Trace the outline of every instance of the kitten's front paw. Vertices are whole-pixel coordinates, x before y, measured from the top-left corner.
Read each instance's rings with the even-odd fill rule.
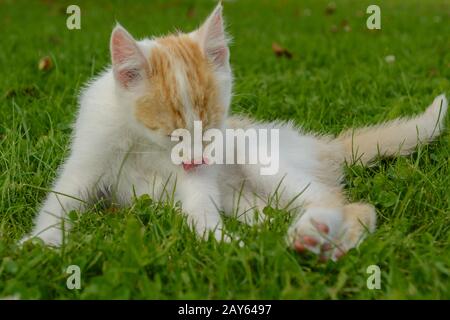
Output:
[[[45,245],[55,247],[60,247],[62,243],[62,231],[59,229],[53,228],[49,229],[39,233],[32,232],[31,234],[26,236],[19,241],[19,244],[22,245],[26,242],[27,242],[34,239],[38,239],[42,240]]]
[[[297,252],[301,253],[309,251],[319,255],[322,260],[326,260],[330,258],[336,260],[341,257],[343,253],[339,246],[339,238],[343,220],[343,214],[342,210],[333,208],[310,208],[288,229],[288,241],[290,246],[294,248]]]

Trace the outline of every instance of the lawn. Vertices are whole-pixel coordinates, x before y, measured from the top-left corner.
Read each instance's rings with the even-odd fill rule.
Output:
[[[0,297],[11,295],[26,299],[231,299],[419,299],[450,299],[450,134],[447,130],[433,145],[421,147],[409,157],[381,161],[369,168],[354,166],[346,168],[346,189],[351,199],[371,202],[377,207],[378,229],[362,245],[337,262],[320,263],[315,256],[300,256],[286,247],[284,236],[291,218],[284,212],[268,208],[267,213],[275,221],[256,227],[245,226],[230,218],[226,222],[227,228],[240,235],[246,246],[199,241],[187,226],[176,204],[159,204],[148,197],[138,198],[130,208],[107,210],[98,206],[83,215],[71,212],[74,228],[67,243],[59,250],[49,249],[37,243],[18,247],[15,242],[32,228],[32,219],[68,149],[72,123],[76,115],[78,94],[84,83],[109,64],[109,34],[116,20],[137,37],[164,34],[178,29],[189,31],[199,25],[214,6],[214,1],[162,0],[124,1],[0,1]],[[225,0],[224,13],[232,35],[231,60],[235,76],[235,93],[231,110],[267,120],[292,120],[308,129],[324,133],[337,133],[342,129],[421,112],[440,93],[450,94],[450,0],[375,1],[381,8],[381,30],[371,31],[366,28],[366,9],[373,1],[336,1],[336,10],[327,9],[328,1],[306,0]],[[66,6],[75,3],[81,7],[81,30],[66,29]],[[77,264],[82,272],[81,290],[68,290],[66,268]],[[366,285],[369,265],[378,265],[381,271],[381,290],[369,290]],[[276,56],[272,50],[273,41],[292,52],[292,59]],[[49,70],[39,70],[38,61],[48,55],[54,63]],[[385,59],[391,55],[395,61]]]

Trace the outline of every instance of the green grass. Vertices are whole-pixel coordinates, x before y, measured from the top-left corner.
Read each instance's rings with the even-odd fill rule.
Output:
[[[377,208],[379,229],[358,248],[337,263],[319,263],[314,256],[300,256],[285,247],[284,236],[290,219],[281,211],[267,210],[274,223],[251,228],[228,219],[227,225],[244,239],[246,246],[197,241],[176,208],[159,205],[145,196],[129,208],[113,212],[94,208],[84,215],[72,214],[74,229],[67,244],[58,251],[31,243],[21,249],[14,243],[30,230],[35,212],[66,153],[77,106],[77,94],[85,82],[109,63],[108,40],[116,19],[138,37],[163,34],[175,29],[190,30],[197,26],[214,6],[213,1],[76,1],[82,10],[82,30],[67,31],[65,8],[74,1],[0,1],[0,296],[18,295],[23,298],[85,299],[90,298],[206,298],[343,299],[450,298],[450,135],[448,131],[432,145],[419,148],[413,155],[399,159],[381,161],[372,168],[352,167],[347,169],[346,188],[351,199],[372,202]],[[240,0],[225,3],[225,13],[234,42],[231,49],[235,78],[235,95],[231,109],[263,119],[290,119],[310,130],[334,133],[351,126],[366,124],[420,112],[441,92],[450,93],[450,1],[378,1],[382,15],[382,31],[370,32],[365,28],[365,10],[372,1],[337,1],[337,11],[330,16],[324,13],[327,2],[314,0],[256,1]],[[66,268],[74,263],[82,269],[82,290],[66,289]],[[366,268],[374,263],[381,268],[382,290],[368,290]],[[275,57],[271,50],[271,42],[278,42],[293,53],[293,60]],[[37,64],[40,58],[47,55],[52,57],[55,67],[47,72],[38,71]],[[341,24],[346,19],[352,31],[343,32]],[[394,54],[397,60],[389,65],[384,58]]]

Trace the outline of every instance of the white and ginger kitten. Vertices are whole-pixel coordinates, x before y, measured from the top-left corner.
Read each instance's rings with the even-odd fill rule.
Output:
[[[35,228],[26,239],[37,237],[49,245],[58,246],[62,244],[64,232],[71,227],[65,222],[68,212],[74,210],[83,211],[94,201],[97,194],[114,196],[114,201],[123,206],[129,205],[136,195],[148,194],[156,199],[166,199],[171,196],[182,204],[182,211],[189,223],[202,238],[212,235],[219,240],[229,241],[230,237],[224,233],[220,214],[235,215],[242,222],[251,224],[264,217],[263,210],[272,194],[278,193],[277,200],[281,208],[288,206],[299,209],[287,235],[288,245],[300,252],[311,251],[326,259],[335,260],[360,243],[367,232],[373,232],[376,224],[376,212],[372,205],[365,203],[349,203],[344,195],[342,183],[344,164],[368,164],[378,156],[408,155],[420,143],[429,142],[442,132],[447,103],[444,95],[437,97],[424,113],[412,118],[398,119],[373,126],[346,131],[335,137],[305,133],[290,124],[257,122],[241,117],[227,116],[232,96],[232,74],[229,63],[229,52],[222,14],[222,8],[219,4],[200,28],[190,33],[179,33],[163,37],[136,41],[122,26],[116,26],[112,32],[110,46],[113,66],[93,80],[82,92],[69,156],[61,167],[58,176],[35,221]],[[274,175],[260,175],[261,165],[203,165],[194,167],[172,164],[171,151],[174,145],[170,135],[175,129],[182,128],[192,131],[194,120],[201,120],[204,129],[249,128],[279,128],[279,172]]]

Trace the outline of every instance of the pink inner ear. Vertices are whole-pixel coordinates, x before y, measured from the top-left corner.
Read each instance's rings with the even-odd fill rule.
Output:
[[[126,32],[126,31],[121,28],[116,28],[113,32],[111,42],[112,60],[113,64],[121,64],[134,55],[136,50],[136,46],[133,39]]]
[[[215,36],[223,36],[224,34],[223,20],[222,17],[221,10],[216,10],[216,11],[211,19],[210,25],[209,28],[213,33],[212,35]]]
[[[140,78],[140,75],[145,63],[145,59],[137,46],[135,41],[125,30],[118,26],[113,32],[111,40],[111,51],[113,68],[116,79],[126,88],[130,87],[131,84]]]
[[[123,35],[119,34],[118,35],[114,35],[112,39],[112,59],[114,64],[120,64],[126,61],[127,59],[132,57],[134,53],[134,49],[133,45],[128,42],[128,39],[124,38]]]
[[[224,66],[228,60],[229,53],[222,15],[222,7],[219,5],[210,16],[199,30],[200,37],[202,42],[205,53],[216,65],[220,66]]]
[[[227,47],[225,46],[223,47],[219,47],[213,50],[209,50],[208,55],[212,58],[213,62],[220,65],[224,65],[228,59],[229,51]]]
[[[125,88],[129,88],[132,83],[140,78],[140,75],[138,70],[131,70],[123,69],[125,70],[121,70],[116,73],[116,77],[119,81]]]

